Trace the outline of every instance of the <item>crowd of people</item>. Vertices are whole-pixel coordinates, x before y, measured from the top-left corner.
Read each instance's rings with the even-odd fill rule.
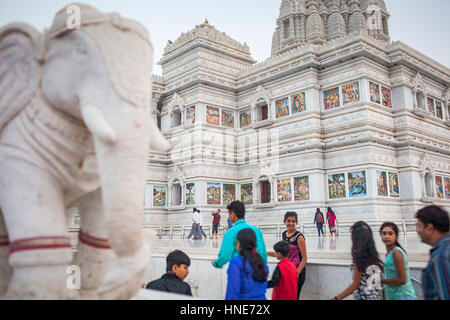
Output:
[[[307,252],[305,236],[297,229],[298,217],[296,212],[287,212],[284,217],[285,230],[282,235],[282,239],[273,246],[273,251],[267,251],[261,230],[245,222],[245,205],[239,201],[234,201],[228,207],[228,222],[231,226],[225,233],[217,259],[211,263],[214,268],[221,269],[228,263],[227,277],[226,300],[266,300],[267,289],[273,288],[272,300],[299,300],[306,277]],[[411,280],[407,253],[399,242],[399,227],[393,222],[384,222],[379,229],[379,235],[386,248],[384,261],[380,260],[371,227],[365,221],[357,221],[351,228],[351,248],[353,281],[349,286],[329,300],[341,300],[353,294],[355,300],[416,300],[417,296]],[[422,285],[423,295],[426,300],[450,300],[450,256],[449,215],[445,210],[437,206],[429,206],[419,210],[416,214],[416,231],[422,242],[431,246],[430,257],[427,267],[422,271]],[[189,272],[190,259],[184,252],[177,250],[167,256],[167,273],[159,279],[148,284],[146,288],[188,295],[192,295],[190,286],[184,281]],[[331,208],[327,208],[327,219],[331,236],[336,235],[336,215]],[[314,219],[320,238],[326,218],[318,208]],[[271,276],[267,263],[268,256],[275,257],[280,261]],[[201,219],[194,216],[193,234],[201,235]],[[214,226],[220,223],[220,210],[212,213]],[[194,213],[201,213],[196,208]]]

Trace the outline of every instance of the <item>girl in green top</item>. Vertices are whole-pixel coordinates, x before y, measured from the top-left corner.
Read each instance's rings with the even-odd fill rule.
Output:
[[[387,222],[380,227],[380,234],[387,251],[384,264],[384,270],[385,278],[380,281],[385,287],[385,295],[387,300],[416,300],[416,295],[410,278],[410,274],[407,255],[399,243],[398,240],[399,229],[395,223]]]

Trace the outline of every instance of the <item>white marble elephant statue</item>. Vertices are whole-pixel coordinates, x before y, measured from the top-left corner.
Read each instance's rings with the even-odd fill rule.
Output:
[[[5,299],[128,299],[137,293],[150,257],[148,243],[141,227],[146,167],[150,150],[168,151],[168,144],[152,120],[150,112],[151,94],[152,47],[146,29],[136,22],[123,18],[116,13],[104,14],[87,5],[77,4],[81,14],[78,28],[69,27],[70,12],[65,8],[56,14],[52,27],[41,34],[28,24],[15,22],[0,29],[0,293]],[[73,258],[66,220],[66,209],[75,204],[79,206],[81,221],[77,252]],[[68,268],[77,264],[81,270],[81,290],[70,290]]]

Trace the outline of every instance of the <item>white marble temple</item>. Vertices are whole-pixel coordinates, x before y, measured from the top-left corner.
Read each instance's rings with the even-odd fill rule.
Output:
[[[167,47],[160,64],[164,73],[160,79],[155,77],[154,106],[163,134],[171,141],[173,148],[170,154],[150,157],[147,178],[148,185],[168,185],[167,206],[159,207],[151,205],[144,210],[146,223],[165,226],[187,224],[193,206],[207,213],[216,207],[227,208],[222,198],[219,205],[210,206],[207,202],[207,182],[234,184],[236,188],[236,199],[241,200],[239,189],[243,183],[253,183],[253,204],[247,205],[248,219],[253,223],[276,223],[287,210],[297,211],[301,220],[309,220],[316,208],[333,207],[342,222],[354,222],[358,220],[413,220],[417,209],[429,204],[437,204],[450,210],[450,198],[440,198],[434,190],[436,177],[450,177],[449,113],[450,99],[450,69],[400,42],[390,42],[389,15],[383,0],[337,1],[282,0],[272,40],[272,53],[266,61],[255,63],[246,44],[238,43],[206,21],[185,33]],[[346,173],[366,170],[367,195],[361,198],[350,197],[346,179],[346,198],[330,199],[328,188],[328,174]],[[277,201],[277,179],[309,176],[310,200],[283,202]],[[174,171],[180,172],[179,181],[196,185],[195,204],[176,206],[170,200],[180,198],[180,194],[172,195],[170,175]],[[376,170],[398,173],[400,197],[378,195]],[[324,91],[338,87],[340,107],[325,108]],[[305,93],[305,111],[292,114],[293,96]],[[367,10],[369,3],[379,8],[377,28],[368,28],[366,21],[374,18]],[[260,184],[262,180],[270,182],[269,203],[261,207],[262,197]],[[277,102],[286,98],[290,108],[289,115],[277,117]],[[207,110],[209,106],[219,109],[218,124],[207,124]],[[442,106],[442,115],[426,111],[428,98]],[[241,127],[239,114],[248,109],[252,119],[248,127]],[[220,109],[234,113],[234,123],[222,124]],[[355,95],[346,101],[348,84],[357,84]],[[187,124],[186,109],[195,106],[195,120],[191,116]],[[271,137],[270,145],[261,136],[268,132]],[[185,196],[186,186],[181,183],[181,199]],[[370,95],[371,82],[378,93]],[[386,94],[383,104],[381,90]],[[426,194],[425,184],[430,185]]]

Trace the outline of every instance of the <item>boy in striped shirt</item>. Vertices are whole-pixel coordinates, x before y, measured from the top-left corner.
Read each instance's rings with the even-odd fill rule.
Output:
[[[429,206],[419,210],[416,214],[417,221],[416,230],[422,242],[434,247],[430,251],[430,260],[427,266],[422,272],[422,286],[424,293],[425,300],[449,300],[450,288],[450,254],[449,217],[448,212],[437,206]]]

